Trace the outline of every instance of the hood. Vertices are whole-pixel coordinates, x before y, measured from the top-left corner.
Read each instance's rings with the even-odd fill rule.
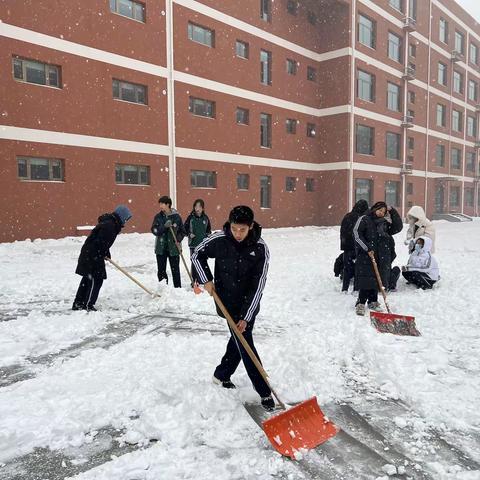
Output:
[[[258,223],[254,221],[252,231],[251,229],[249,233],[244,241],[239,243],[233,237],[230,228],[230,222],[227,221],[223,226],[223,230],[226,236],[232,239],[236,244],[241,245],[250,246],[258,242],[261,237],[262,227]]]
[[[431,252],[433,242],[432,242],[431,238],[430,238],[426,236],[422,236],[418,238],[421,238],[424,242],[424,247],[422,248],[422,252],[429,253]]]
[[[132,214],[128,207],[124,205],[120,205],[115,208],[114,212],[119,218],[122,224],[122,227],[132,216]]]
[[[427,220],[427,218],[424,209],[420,206],[415,206],[411,207],[406,216],[410,216],[416,218],[417,220],[416,224],[418,225],[425,224]]]
[[[369,208],[368,203],[367,201],[362,199],[362,200],[357,201],[352,210],[352,213],[357,213],[355,214],[361,215],[365,214],[368,210]]]
[[[120,230],[123,226],[122,222],[118,214],[114,212],[112,213],[105,213],[98,217],[98,223],[102,223],[108,221],[113,221],[117,226],[118,230]]]

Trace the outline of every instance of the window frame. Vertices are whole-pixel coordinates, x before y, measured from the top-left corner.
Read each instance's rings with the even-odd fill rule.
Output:
[[[194,43],[205,46],[209,48],[215,48],[215,30],[196,23],[194,22],[188,21],[187,28],[187,38]],[[210,41],[209,43],[202,40],[195,36],[195,29],[199,29],[202,30],[202,33],[205,37],[205,33],[210,33]]]
[[[113,13],[128,19],[136,21],[145,24],[147,19],[146,10],[146,4],[142,2],[139,2],[135,0],[122,0],[131,3],[133,7],[136,6],[140,6],[142,10],[143,14],[143,19],[138,19],[135,13],[131,16],[120,12],[120,4],[119,0],[109,0],[110,8],[111,13]],[[132,8],[132,12],[137,12],[136,11],[136,8]],[[112,4],[114,6],[112,9]]]
[[[189,96],[189,112],[193,115],[200,118],[204,118],[215,119],[216,117],[216,102],[210,100],[204,99],[197,97]],[[208,114],[208,103],[211,109],[211,114],[203,115],[195,110],[195,106],[196,102],[205,102],[207,109]]]
[[[376,21],[371,18],[363,13],[359,13],[358,24],[357,26],[358,30],[357,40],[360,44],[372,49],[376,49]],[[369,44],[361,40],[366,37],[362,34],[366,32],[364,31],[368,31]],[[370,26],[362,22],[362,18],[370,22]]]
[[[237,58],[240,58],[248,61],[250,52],[249,51],[249,43],[237,39],[235,45],[235,54]],[[245,48],[244,49],[246,55],[244,56],[240,54],[239,55],[239,51],[238,46],[241,45]]]
[[[236,124],[239,125],[246,125],[248,126],[250,124],[249,119],[249,109],[247,109],[240,107],[236,107]],[[243,112],[243,118],[247,120],[245,121],[239,121],[239,113],[242,112]]]
[[[262,112],[260,114],[260,147],[265,148],[272,149],[272,115]],[[264,145],[264,140],[267,142]]]
[[[60,65],[51,64],[37,60],[27,58],[16,55],[12,55],[12,75],[14,80],[21,83],[26,83],[32,85],[54,88],[61,90],[63,87],[61,75],[62,69]],[[45,83],[32,82],[27,80],[27,70],[28,64],[35,64],[40,65],[43,67],[45,79]],[[21,62],[22,77],[20,79],[16,74],[16,63]],[[57,84],[50,83],[50,79],[51,69],[56,73]]]
[[[250,187],[250,174],[246,173],[237,173],[237,191],[249,191]],[[245,180],[246,178],[246,188],[244,188],[244,185],[241,179]]]
[[[217,172],[210,170],[206,170],[190,169],[190,187],[193,189],[217,189]],[[207,179],[206,184],[208,185],[198,185],[197,179],[202,177]],[[209,183],[208,179],[213,180],[213,186],[207,184]],[[208,174],[210,175],[203,175]]]
[[[139,105],[148,105],[148,86],[131,82],[126,81],[116,78],[112,78],[112,96],[115,101],[119,101]],[[122,85],[128,85],[129,87],[133,87],[135,97],[137,101],[128,100],[128,99],[121,98],[122,93]],[[138,93],[143,89],[144,102],[138,100]],[[117,84],[118,94],[120,96],[115,96],[116,83]]]
[[[362,101],[366,101],[371,103],[375,103],[376,98],[376,79],[375,75],[365,71],[364,69],[357,68],[357,98],[361,99]],[[370,98],[366,98],[360,94],[365,91],[365,87],[368,91],[369,89],[368,96]],[[361,78],[362,75],[365,75],[369,77],[369,82]]]
[[[401,135],[397,133],[393,132],[386,132],[385,136],[386,156],[387,160],[400,160],[401,158]],[[393,138],[394,137],[396,142],[395,146],[396,146],[395,156],[389,156],[389,155],[392,150],[392,146],[389,142],[389,138]]]
[[[151,185],[151,179],[150,166],[146,165],[135,165],[131,164],[115,163],[115,184],[119,185],[136,186],[147,186]],[[137,170],[137,174],[138,182],[136,183],[130,183],[125,181],[125,168],[128,167],[133,168]],[[146,183],[141,182],[141,169],[145,169],[144,173],[146,174]],[[121,174],[121,181],[117,181],[117,166]]]
[[[61,158],[43,157],[34,156],[26,155],[16,155],[17,177],[20,181],[25,182],[42,182],[65,183],[65,160]],[[32,178],[31,168],[32,166],[32,160],[37,160],[44,161],[48,162],[48,179]],[[60,173],[60,177],[53,177],[54,162],[59,162]],[[19,169],[21,161],[25,162],[25,166],[27,174],[27,176],[20,176],[20,172]]]
[[[401,37],[395,33],[391,31],[388,32],[387,47],[387,55],[389,59],[401,64],[403,63],[402,55],[403,47],[403,42]],[[396,45],[393,41],[392,41],[394,37],[398,42]],[[397,53],[397,56],[392,56],[391,53]]]
[[[356,124],[355,135],[355,152],[360,155],[364,155],[373,156],[375,155],[375,128],[367,125],[360,124]],[[364,151],[360,151],[359,147],[361,143],[361,139],[359,137],[359,133],[360,129],[366,129],[370,132],[369,139],[369,145],[368,152]]]
[[[290,192],[288,193],[295,192],[297,189],[297,177],[287,176],[285,178],[285,192]]]

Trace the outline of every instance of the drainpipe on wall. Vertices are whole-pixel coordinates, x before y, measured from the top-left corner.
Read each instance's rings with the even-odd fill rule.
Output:
[[[428,44],[428,59],[427,82],[427,106],[426,129],[426,138],[425,161],[425,178],[424,201],[424,207],[425,213],[427,213],[428,203],[428,184],[429,176],[428,178],[429,168],[429,159],[430,151],[429,147],[430,115],[430,94],[431,72],[431,48],[430,44],[432,40],[432,0],[429,0],[429,21]]]
[[[356,24],[356,0],[353,0],[351,6],[351,63],[351,89],[350,96],[351,94],[350,115],[350,148],[349,171],[348,211],[353,208],[354,200],[354,149],[355,127],[355,87],[356,79],[355,68]]]
[[[408,129],[404,127],[403,132],[403,141],[402,164],[402,168],[400,173],[401,177],[402,198],[401,203],[401,217],[405,219],[406,193],[406,161]],[[405,117],[408,113],[408,77],[405,76],[405,81],[403,91],[403,116]],[[404,50],[404,71],[405,73],[408,67],[409,51],[409,33],[407,29],[405,33]],[[405,15],[408,19],[410,15],[410,2],[406,2],[406,6]]]
[[[175,105],[174,82],[174,50],[173,30],[173,0],[166,0],[166,42],[167,70],[168,74],[167,83],[168,121],[169,163],[168,161],[169,189],[169,195],[172,199],[173,205],[177,206],[176,170],[176,155],[175,132]]]

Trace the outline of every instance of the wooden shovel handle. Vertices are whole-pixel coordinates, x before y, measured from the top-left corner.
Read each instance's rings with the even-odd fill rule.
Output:
[[[124,269],[119,265],[111,259],[107,257],[105,257],[105,259],[121,272],[129,278],[141,288],[149,294],[149,295],[158,297],[159,295],[153,292],[148,289],[131,275]]]
[[[391,313],[387,300],[385,289],[383,285],[382,281],[374,255],[369,255],[371,259],[373,267],[376,277],[379,289],[380,289],[387,309],[388,313]]]
[[[194,281],[192,275],[183,255],[182,250],[176,236],[172,226],[170,226],[169,229],[173,238],[178,252],[181,257],[182,261],[187,272],[189,276],[191,282],[193,285]]]

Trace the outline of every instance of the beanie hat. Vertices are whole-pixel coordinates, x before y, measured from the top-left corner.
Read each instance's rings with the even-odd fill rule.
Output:
[[[122,205],[120,205],[115,208],[114,213],[116,213],[120,219],[122,225],[126,225],[125,224],[132,216],[131,212],[130,211],[127,206]]]
[[[387,210],[388,208],[386,203],[382,201],[378,201],[380,202],[377,202],[370,208],[371,212],[374,212],[381,209],[381,208],[385,208]]]
[[[246,206],[235,206],[231,211],[229,215],[229,222],[232,223],[239,224],[252,225],[254,218],[254,212],[250,207]]]

